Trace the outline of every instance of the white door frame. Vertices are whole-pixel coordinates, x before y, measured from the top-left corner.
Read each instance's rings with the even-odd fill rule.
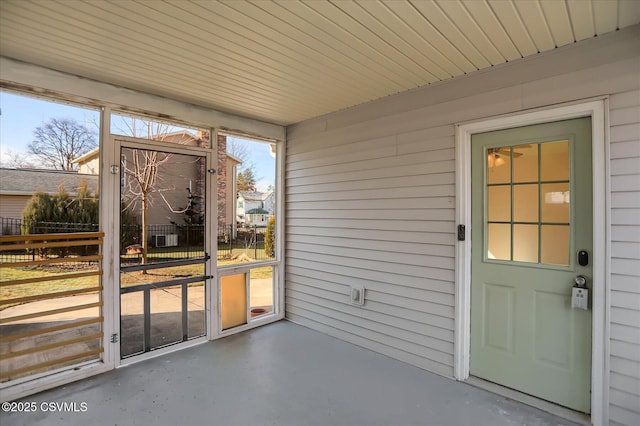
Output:
[[[469,378],[470,364],[471,256],[471,135],[478,133],[583,117],[592,117],[593,189],[593,259],[592,345],[591,420],[594,425],[607,424],[609,399],[608,378],[609,331],[608,327],[610,282],[609,275],[610,237],[607,232],[609,225],[608,209],[610,198],[609,183],[606,171],[609,155],[606,127],[608,103],[607,99],[600,99],[522,112],[463,123],[456,124],[456,211],[457,223],[467,227],[465,241],[459,241],[456,250],[454,371],[455,379],[463,381]]]
[[[110,164],[118,166],[117,172],[111,172],[112,192],[113,202],[111,206],[112,214],[113,228],[119,234],[114,234],[111,240],[111,259],[113,279],[111,300],[112,306],[112,332],[118,335],[118,342],[110,346],[111,358],[116,368],[128,365],[180,350],[203,343],[210,339],[212,324],[211,306],[205,310],[205,320],[206,334],[201,337],[122,359],[120,351],[121,332],[120,291],[120,253],[119,249],[120,209],[121,194],[120,185],[121,148],[128,148],[146,150],[153,150],[183,155],[200,156],[206,158],[205,176],[208,181],[205,187],[205,228],[210,235],[217,235],[217,221],[212,218],[217,215],[208,212],[217,212],[217,201],[212,200],[214,188],[217,183],[217,173],[210,175],[206,170],[217,166],[213,161],[215,151],[210,148],[197,147],[111,134],[110,139],[110,145],[113,150]],[[212,275],[211,271],[215,269],[215,254],[210,261],[205,262],[205,275]],[[205,242],[205,253],[216,253],[217,248],[209,237]],[[205,284],[205,294],[211,294],[215,284],[213,279],[206,279]],[[210,296],[205,299],[210,304]],[[106,174],[107,167],[102,167]],[[216,132],[209,133],[215,136]],[[214,150],[217,145],[213,144]]]

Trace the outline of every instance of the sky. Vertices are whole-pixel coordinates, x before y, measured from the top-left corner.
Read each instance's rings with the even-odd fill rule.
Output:
[[[100,114],[98,110],[94,110],[22,96],[0,91],[0,161],[7,161],[7,150],[18,153],[26,153],[28,144],[33,140],[33,133],[36,128],[44,124],[53,118],[69,118],[96,130],[97,135]],[[249,162],[254,163],[256,175],[260,179],[257,184],[258,191],[265,191],[269,185],[275,185],[275,159],[271,156],[269,144],[250,141],[238,138],[233,138],[240,144],[246,144],[249,148]]]
[[[27,146],[33,139],[33,132],[36,127],[40,126],[52,118],[71,118],[90,127],[95,127],[99,120],[99,111],[87,109],[20,96],[4,92],[0,92],[0,154],[3,158],[7,149],[17,152],[26,152]]]
[[[226,141],[234,140],[236,143],[247,146],[249,154],[248,162],[253,163],[256,177],[258,180],[256,185],[258,191],[265,192],[270,185],[275,187],[275,159],[271,153],[270,144],[246,140],[235,137],[228,137]],[[240,170],[242,170],[242,166],[240,166]]]

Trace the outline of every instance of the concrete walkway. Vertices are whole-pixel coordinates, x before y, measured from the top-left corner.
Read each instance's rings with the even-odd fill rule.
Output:
[[[506,425],[574,425],[568,421],[480,389],[439,376],[287,321],[280,322],[132,365],[23,399],[36,404],[37,410],[31,413],[0,413],[0,423],[4,426],[31,425],[96,425],[211,425],[215,426],[248,425],[307,426],[358,425],[368,426],[387,425],[497,426]],[[64,403],[79,408],[75,411],[42,412],[42,403]]]
[[[76,306],[98,302],[98,294],[86,294],[45,300],[27,303],[0,310],[0,319],[10,318],[32,313],[48,311],[69,306]],[[169,288],[165,290],[152,290],[152,301],[153,313],[160,313],[181,312],[180,289]],[[251,287],[250,302],[251,306],[273,306],[273,299],[272,278],[267,278],[251,280]],[[98,308],[91,308],[80,311],[74,311],[11,322],[8,324],[18,324],[46,322],[68,321],[83,318],[97,317],[99,313]],[[143,315],[142,292],[138,292],[127,295],[127,303],[122,304],[122,315]],[[192,301],[202,307],[204,306],[204,287],[190,287]]]

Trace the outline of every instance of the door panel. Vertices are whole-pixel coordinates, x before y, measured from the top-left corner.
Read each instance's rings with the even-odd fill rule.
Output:
[[[206,265],[209,259],[205,249],[207,236],[205,219],[207,168],[207,154],[187,153],[171,146],[161,150],[143,148],[134,143],[121,142],[120,192],[121,196],[120,233],[120,358],[143,354],[167,346],[183,342],[206,335]]]
[[[513,319],[514,315],[515,289],[512,287],[487,283],[483,283],[483,326],[482,331],[483,341],[483,345],[494,350],[502,351],[508,354],[513,354],[515,331],[513,327],[514,323]]]
[[[566,317],[566,306],[570,303],[568,294],[554,292],[536,291],[534,295],[533,348],[533,359],[541,363],[566,370],[570,369],[573,340],[571,332],[573,325],[573,316]],[[569,339],[563,338],[570,335]]]
[[[571,309],[571,291],[577,275],[584,275],[591,290],[591,265],[583,267],[577,264],[576,254],[578,250],[592,250],[591,120],[585,118],[479,134],[472,137],[472,281],[471,310],[471,374],[485,379],[579,411],[590,412],[591,340],[591,311]]]

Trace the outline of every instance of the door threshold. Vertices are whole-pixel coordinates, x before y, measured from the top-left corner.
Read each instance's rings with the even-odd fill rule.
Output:
[[[178,351],[208,342],[207,336],[202,336],[185,342],[182,342],[170,345],[148,352],[141,353],[137,355],[134,355],[121,359],[117,368],[123,367],[140,362],[143,362],[150,359],[170,353]]]
[[[576,423],[587,426],[592,424],[590,415],[572,410],[521,392],[485,380],[474,376],[469,376],[464,382],[475,387],[481,388],[488,391],[514,400],[544,411],[557,416]]]

